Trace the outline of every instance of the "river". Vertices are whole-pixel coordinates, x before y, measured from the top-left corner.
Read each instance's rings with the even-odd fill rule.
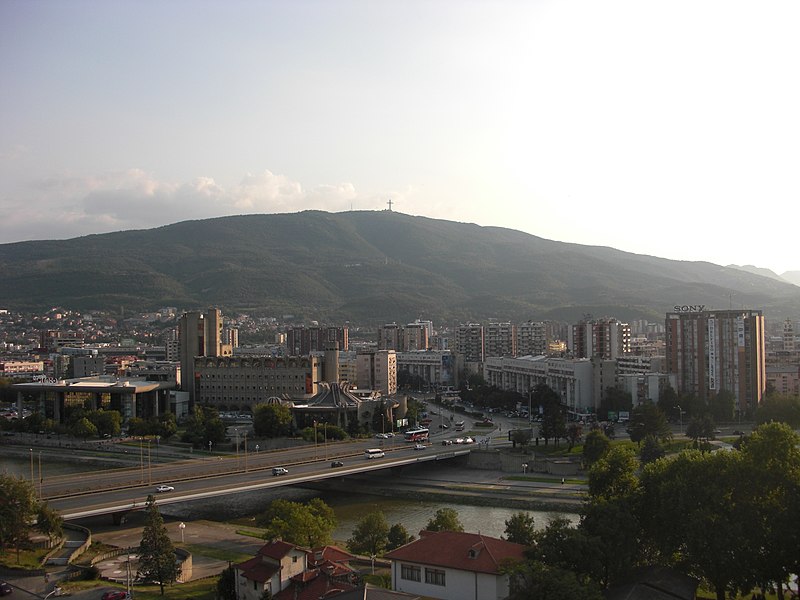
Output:
[[[499,537],[503,535],[506,521],[516,512],[525,512],[533,517],[537,528],[544,528],[554,515],[566,517],[574,522],[578,522],[578,515],[571,513],[553,513],[542,511],[522,511],[512,508],[418,501],[361,494],[357,495],[332,491],[318,492],[300,488],[288,487],[272,490],[262,490],[209,499],[199,502],[176,503],[163,506],[161,510],[164,517],[190,521],[200,519],[220,521],[251,518],[263,511],[272,500],[279,498],[297,501],[305,501],[318,496],[335,511],[338,524],[332,536],[338,542],[343,542],[349,538],[358,521],[371,511],[381,510],[390,525],[401,522],[411,535],[417,535],[439,508],[452,508],[457,512],[465,531]],[[31,460],[22,457],[0,456],[0,471],[25,478],[31,478]],[[48,458],[43,470],[43,476],[85,472],[88,466],[84,463],[78,464]],[[38,478],[38,461],[34,456],[34,476]]]

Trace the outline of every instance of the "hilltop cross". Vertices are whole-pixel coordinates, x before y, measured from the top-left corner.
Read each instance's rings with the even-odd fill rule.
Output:
[[[389,207],[388,211],[392,211],[392,206],[393,202],[390,198],[389,201],[387,203]]]

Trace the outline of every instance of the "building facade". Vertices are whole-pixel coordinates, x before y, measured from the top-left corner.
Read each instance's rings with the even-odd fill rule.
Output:
[[[367,389],[379,391],[383,395],[390,396],[397,393],[397,353],[392,350],[379,350],[374,352],[359,352],[356,357],[357,379],[357,386],[361,389]]]
[[[231,347],[222,343],[222,332],[223,324],[220,309],[210,309],[205,312],[188,312],[183,314],[179,322],[180,357],[181,369],[181,386],[184,391],[188,392],[190,405],[193,406],[196,401],[196,385],[199,375],[195,370],[195,357],[216,357],[229,356],[233,353]]]
[[[509,322],[489,322],[484,328],[484,357],[513,357],[517,355],[517,327]]]
[[[427,350],[397,353],[397,371],[404,371],[413,376],[417,376],[430,385],[441,386],[454,386],[454,362],[452,353],[449,351]]]
[[[759,310],[695,310],[688,305],[684,310],[667,313],[665,320],[666,369],[668,373],[675,376],[678,393],[695,395],[705,401],[721,391],[733,392],[736,408],[740,414],[752,414],[761,401],[766,385],[764,317]]]
[[[303,326],[299,327],[290,327],[286,333],[286,343],[287,351],[290,356],[300,356],[307,355],[313,352],[323,352],[333,343],[338,343],[339,349],[346,351],[349,347],[349,330],[348,326],[308,327]]]
[[[569,344],[569,348],[575,358],[595,358],[609,360],[613,360],[630,352],[631,330],[630,325],[611,318],[604,319],[585,319],[572,326]]]

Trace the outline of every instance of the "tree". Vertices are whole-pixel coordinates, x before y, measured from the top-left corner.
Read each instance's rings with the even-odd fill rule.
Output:
[[[609,417],[609,413],[613,413],[617,415],[621,412],[626,411],[631,411],[633,403],[631,394],[618,387],[607,387],[603,397],[598,408],[598,415],[601,420],[614,420]]]
[[[163,439],[167,440],[174,436],[177,432],[177,423],[175,414],[171,412],[163,413],[158,417],[158,426],[155,433]]]
[[[176,580],[180,573],[180,567],[176,560],[175,551],[153,496],[149,495],[146,501],[146,517],[138,553],[138,575],[149,581],[157,582],[162,596],[164,595],[164,586],[171,584]]]
[[[717,422],[732,421],[735,415],[735,395],[731,392],[727,390],[721,390],[709,399],[709,407],[712,418]]]
[[[352,533],[351,538],[347,541],[347,545],[350,551],[358,554],[362,554],[374,557],[382,554],[388,543],[389,526],[384,515],[381,511],[374,511],[364,516],[357,524]]]
[[[235,583],[236,571],[232,565],[222,571],[218,580],[216,588],[217,596],[218,600],[237,600],[236,589],[236,581]]]
[[[511,576],[511,586],[509,600],[525,600],[543,598],[550,600],[573,600],[577,598],[584,600],[602,600],[602,595],[599,589],[590,582],[586,583],[580,582],[574,572],[535,561],[527,561],[512,567],[508,571]]]
[[[530,443],[531,439],[531,431],[528,429],[518,429],[511,432],[512,447],[516,449],[517,443],[524,448]]]
[[[74,424],[71,431],[73,436],[82,438],[85,440],[90,437],[96,437],[98,433],[96,426],[86,417],[83,417]]]
[[[521,512],[516,512],[509,519],[505,521],[505,536],[508,541],[528,546],[533,545],[536,531],[535,527],[534,518],[529,513]]]
[[[781,394],[773,393],[765,396],[756,410],[755,417],[756,423],[760,424],[772,422],[782,422],[787,424],[794,429],[800,428],[800,397]]]
[[[336,519],[333,510],[319,498],[314,498],[305,504],[280,499],[271,502],[267,510],[257,518],[257,524],[265,529],[264,538],[278,538],[294,544],[314,547],[330,543],[332,533],[336,526]]]
[[[588,575],[604,589],[615,582],[623,580],[636,563],[641,551],[639,540],[640,527],[631,507],[631,498],[615,498],[610,500],[600,499],[590,502],[584,508],[579,530],[585,537],[585,541],[582,564],[588,571]]]
[[[706,441],[706,442],[714,437],[714,423],[708,415],[698,417],[693,417],[687,426],[686,431],[686,436],[693,440],[694,446],[696,448],[701,448],[699,441],[702,440]]]
[[[253,428],[256,436],[274,438],[288,436],[291,430],[292,416],[291,410],[288,406],[281,404],[271,404],[261,403],[256,405],[253,411]]]
[[[99,410],[92,413],[91,419],[97,429],[98,436],[118,436],[121,431],[121,416],[118,410]]]
[[[547,446],[550,439],[557,440],[566,436],[566,408],[561,404],[559,395],[551,388],[545,384],[538,384],[534,389],[532,393],[532,401],[542,407],[542,420],[540,428],[540,434],[545,440]]]
[[[658,407],[665,415],[670,416],[677,414],[677,408],[679,404],[677,394],[673,388],[669,385],[662,390],[661,391],[657,404]]]
[[[3,548],[12,547],[16,548],[18,562],[20,546],[29,539],[29,524],[36,516],[38,509],[38,503],[36,499],[35,489],[31,483],[23,479],[0,473],[0,544]]]
[[[406,528],[401,523],[397,523],[392,525],[388,533],[387,540],[387,550],[393,550],[414,540],[414,536],[409,534]]]
[[[583,428],[580,423],[572,422],[567,426],[566,435],[569,444],[569,448],[570,452],[576,444],[580,442],[583,436]]]
[[[610,499],[629,496],[636,490],[638,483],[636,475],[638,465],[632,449],[621,446],[615,446],[602,458],[593,465],[589,472],[589,494],[594,499]]]
[[[583,460],[586,467],[590,467],[607,454],[611,446],[611,442],[607,436],[599,429],[594,429],[587,434],[583,448]]]
[[[181,438],[183,442],[190,443],[197,448],[207,447],[209,441],[216,444],[224,441],[226,436],[226,427],[220,418],[216,409],[212,407],[197,405],[187,419],[186,428]]]
[[[642,464],[646,464],[657,460],[665,455],[665,451],[661,444],[656,437],[650,435],[645,438],[644,443],[639,452],[639,459]]]
[[[627,430],[633,442],[639,443],[648,436],[652,436],[662,441],[670,439],[672,435],[668,422],[664,413],[652,402],[646,401],[638,405],[632,411],[630,420],[630,424]]]
[[[425,528],[427,531],[442,531],[463,532],[464,528],[459,519],[457,511],[451,508],[442,508],[437,510],[433,518],[429,520]]]
[[[45,504],[40,504],[36,521],[36,529],[47,536],[51,542],[63,536],[63,519],[59,513]]]
[[[753,517],[748,513],[747,504],[739,501],[739,493],[746,488],[747,475],[742,468],[742,456],[737,452],[702,453],[695,451],[686,451],[676,456],[648,464],[642,473],[637,510],[637,517],[642,525],[645,539],[651,540],[663,561],[679,555],[682,564],[688,571],[706,580],[714,590],[718,600],[725,600],[728,591],[732,592],[753,581],[754,553],[757,549],[749,544],[755,534]]]

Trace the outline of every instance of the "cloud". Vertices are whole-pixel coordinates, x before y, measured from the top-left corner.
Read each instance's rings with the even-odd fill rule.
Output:
[[[0,243],[33,239],[61,239],[96,233],[156,227],[180,221],[238,214],[294,212],[309,209],[340,211],[374,204],[371,198],[360,195],[352,183],[325,184],[306,189],[298,182],[267,170],[257,174],[246,174],[238,184],[226,189],[209,177],[199,177],[190,182],[176,183],[161,181],[149,173],[136,169],[126,171],[92,176],[79,176],[68,174],[47,177],[30,185],[15,199],[0,199],[9,209],[6,218],[0,224]]]

